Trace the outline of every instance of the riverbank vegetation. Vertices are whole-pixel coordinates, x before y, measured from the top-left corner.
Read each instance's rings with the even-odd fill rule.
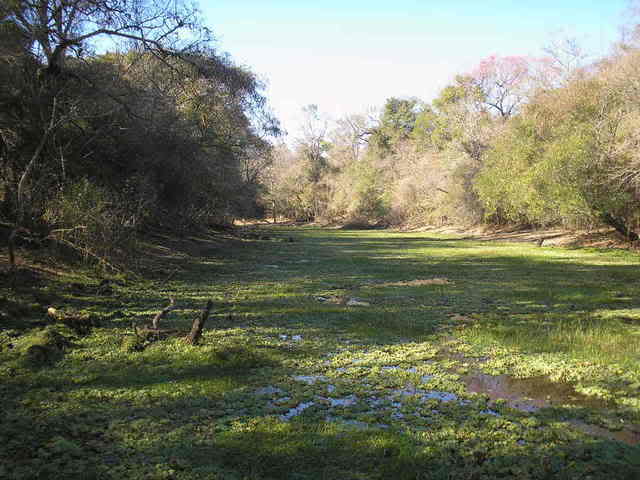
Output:
[[[179,232],[228,223],[239,216],[257,216],[258,171],[269,158],[269,139],[279,134],[278,123],[268,110],[261,80],[246,67],[237,65],[227,54],[215,50],[211,33],[203,26],[197,10],[185,2],[102,0],[94,2],[71,1],[3,2],[0,11],[0,215],[4,223],[4,236],[16,244],[45,244],[67,250],[105,265],[124,264],[138,233],[153,228]]]
[[[480,62],[472,72],[461,74],[430,103],[414,98],[389,98],[379,113],[349,116],[331,123],[313,106],[306,109],[307,124],[294,147],[280,146],[266,180],[265,204],[275,215],[355,225],[427,225],[485,223],[576,228],[612,227],[629,240],[637,240],[639,227],[639,190],[640,169],[637,154],[639,106],[637,83],[640,73],[640,56],[635,29],[609,56],[588,63],[576,43],[568,40],[549,49],[545,57],[492,56]]]

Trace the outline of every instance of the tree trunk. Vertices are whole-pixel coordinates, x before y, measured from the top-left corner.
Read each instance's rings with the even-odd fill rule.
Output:
[[[623,219],[617,218],[610,214],[605,212],[602,215],[603,220],[630,241],[636,241],[640,238],[638,234],[630,229],[624,221]]]
[[[212,300],[208,300],[206,305],[203,309],[201,313],[200,317],[195,319],[192,325],[192,328],[190,333],[186,340],[192,345],[196,345],[199,343],[205,323],[209,317],[213,304]]]
[[[18,232],[18,228],[14,228],[11,232],[8,238],[8,248],[9,262],[11,270],[15,270],[15,239]]]

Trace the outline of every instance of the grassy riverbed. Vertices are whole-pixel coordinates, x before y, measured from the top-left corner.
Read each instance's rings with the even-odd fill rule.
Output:
[[[270,238],[220,241],[210,237],[148,243],[145,255],[159,266],[153,279],[119,277],[101,287],[93,277],[80,273],[26,273],[17,291],[2,286],[0,385],[0,478],[334,479],[640,478],[640,300],[638,296],[639,256],[631,252],[537,247],[531,244],[472,241],[429,234],[282,228],[262,232]],[[179,336],[136,342],[132,324],[144,325],[171,297],[176,306],[160,327],[185,331],[210,297],[215,302],[201,346],[188,346]],[[92,330],[46,325],[49,305],[62,315],[90,318]],[[32,344],[51,339],[53,330],[61,337],[58,355],[27,353]]]

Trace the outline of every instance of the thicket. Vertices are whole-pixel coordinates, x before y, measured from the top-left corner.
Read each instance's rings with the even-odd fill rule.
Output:
[[[640,162],[637,148],[640,142],[640,50],[633,41],[618,45],[609,57],[590,64],[580,63],[582,57],[575,45],[569,43],[544,58],[494,56],[484,60],[470,73],[458,76],[429,104],[414,98],[390,98],[378,114],[348,116],[332,125],[318,114],[317,107],[307,109],[308,125],[294,147],[280,146],[276,160],[265,177],[267,189],[262,200],[272,215],[360,225],[413,223],[430,224],[487,222],[536,226],[562,225],[568,227],[612,226],[632,240],[640,230]]]
[[[191,4],[177,1],[82,0],[8,0],[0,8],[0,218],[15,234],[46,238],[94,258],[122,258],[140,230],[156,227],[181,231],[203,225],[226,223],[239,216],[245,217],[260,214],[258,173],[270,159],[269,137],[279,134],[278,124],[266,107],[262,83],[253,73],[212,48],[211,38]]]

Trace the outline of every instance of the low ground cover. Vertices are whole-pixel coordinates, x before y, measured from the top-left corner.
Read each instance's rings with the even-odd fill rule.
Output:
[[[537,247],[529,244],[473,241],[429,233],[272,228],[257,237],[228,243],[202,238],[149,243],[148,251],[161,266],[150,279],[119,277],[101,283],[89,274],[37,275],[16,290],[3,286],[0,368],[3,415],[0,421],[0,478],[390,478],[636,478],[640,473],[640,349],[640,303],[637,293],[638,255],[631,252]],[[177,336],[132,347],[133,324],[147,323],[172,296],[177,308],[162,322],[165,327],[185,330],[208,299],[214,299],[214,309],[200,347],[189,346]],[[57,324],[45,311],[49,307],[90,324]]]

